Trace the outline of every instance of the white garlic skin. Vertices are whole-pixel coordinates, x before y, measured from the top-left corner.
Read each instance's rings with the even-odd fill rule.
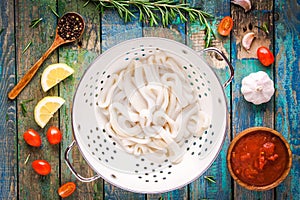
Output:
[[[272,97],[275,91],[273,82],[268,75],[268,74],[262,71],[258,71],[260,72],[253,73],[243,78],[242,83],[241,91],[244,96],[245,100],[254,104],[257,105],[268,102]]]
[[[231,2],[244,8],[245,12],[248,12],[251,8],[251,1],[249,0],[235,0],[231,1]]]
[[[251,32],[247,33],[243,36],[242,41],[242,46],[247,50],[249,50],[251,47],[253,41],[255,37],[255,33],[254,32]]]

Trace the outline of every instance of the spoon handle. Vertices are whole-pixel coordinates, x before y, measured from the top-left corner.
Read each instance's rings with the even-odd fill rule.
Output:
[[[52,52],[65,41],[61,38],[58,39],[56,38],[50,47],[42,56],[27,72],[20,80],[15,86],[8,94],[9,99],[14,100],[19,94],[31,80],[34,76],[40,67],[41,65]]]

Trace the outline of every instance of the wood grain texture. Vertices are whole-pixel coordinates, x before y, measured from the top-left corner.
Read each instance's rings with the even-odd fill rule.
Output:
[[[275,22],[275,55],[276,59],[275,70],[275,77],[277,88],[275,96],[276,113],[275,120],[275,129],[281,133],[288,140],[293,156],[293,161],[292,168],[288,177],[276,190],[276,199],[300,199],[300,193],[299,189],[300,181],[300,145],[299,141],[300,135],[300,108],[299,104],[300,100],[300,86],[299,82],[300,74],[300,59],[299,61],[300,53],[299,51],[300,47],[300,2],[295,0],[287,1],[277,1],[275,3],[275,11],[276,17]]]
[[[78,12],[84,18],[85,24],[85,30],[81,42],[81,47],[75,42],[69,45],[66,45],[59,49],[59,61],[67,64],[72,67],[75,71],[72,76],[60,83],[59,88],[59,95],[66,100],[65,106],[60,109],[60,126],[64,136],[61,145],[60,160],[61,158],[61,184],[71,181],[75,182],[77,189],[69,199],[103,199],[103,183],[102,179],[97,180],[90,183],[85,183],[81,182],[74,177],[64,161],[64,152],[67,147],[74,139],[72,131],[72,103],[78,84],[84,73],[91,63],[100,53],[100,16],[96,9],[90,4],[84,8],[83,6],[85,2],[81,0],[73,1],[65,1],[63,0],[58,2],[58,13],[62,15],[67,12]],[[95,173],[89,166],[81,154],[78,147],[72,150],[71,155],[71,160],[72,164],[78,173],[84,177],[92,177]]]
[[[59,185],[59,165],[60,161],[59,156],[59,147],[49,145],[45,136],[45,133],[49,125],[58,125],[58,114],[57,112],[44,129],[38,127],[34,120],[33,113],[34,108],[37,102],[47,95],[55,95],[58,93],[55,89],[46,94],[42,90],[40,83],[40,77],[43,70],[46,66],[54,62],[57,62],[57,56],[54,52],[44,63],[36,75],[18,97],[17,101],[18,107],[18,147],[19,185],[19,199],[59,199],[56,192]],[[56,17],[50,10],[46,11],[45,8],[48,8],[48,5],[55,7],[57,4],[43,0],[35,1],[26,0],[22,1],[18,1],[16,6],[20,8],[16,15],[17,27],[16,25],[17,63],[17,79],[19,80],[25,73],[42,55],[50,46],[52,43],[54,38],[50,37],[55,34],[55,24],[52,22],[56,21]],[[23,139],[23,133],[29,128],[33,128],[41,134],[43,144],[41,148],[34,148],[27,145],[26,144]],[[37,174],[32,170],[31,163],[37,159],[43,159],[48,161],[51,165],[52,169],[50,174],[44,177]],[[21,111],[20,103],[24,100],[28,100],[29,99],[34,99],[27,104],[28,113],[24,116]],[[39,18],[43,18],[36,28],[29,28],[31,21]],[[26,52],[22,53],[23,49],[31,40],[32,44]],[[28,162],[25,162],[28,156],[29,156]]]
[[[17,164],[17,145],[16,106],[16,102],[11,101],[7,98],[7,94],[14,85],[16,80],[15,71],[16,59],[15,61],[14,20],[14,4],[11,0],[6,2],[1,2],[0,15],[0,31],[2,32],[0,35],[0,102],[0,110],[1,114],[0,123],[0,178],[0,199],[17,199],[17,183],[18,179]]]
[[[274,97],[267,103],[257,106],[246,101],[240,91],[242,79],[251,73],[259,71],[265,71],[273,80],[273,66],[268,68],[261,65],[257,59],[256,54],[256,50],[260,45],[264,45],[273,50],[271,44],[273,41],[273,29],[272,18],[273,2],[271,1],[256,0],[252,2],[252,8],[249,12],[245,13],[241,7],[233,4],[231,6],[231,14],[234,21],[233,34],[233,40],[231,41],[232,55],[233,63],[235,67],[235,77],[233,82],[232,95],[232,123],[233,137],[243,130],[250,127],[259,126],[274,127],[274,116],[273,112],[274,108]],[[274,190],[262,192],[249,191],[243,188],[236,183],[234,183],[234,198],[239,199],[274,199]],[[241,40],[244,35],[250,31],[254,32],[256,37],[249,51],[245,51],[241,44]],[[263,31],[257,29],[256,26],[261,26],[264,21],[269,28],[270,34],[266,35]]]
[[[300,131],[299,117],[300,109],[299,104],[300,34],[300,5],[298,0],[279,1],[252,0],[252,9],[247,13],[240,7],[231,3],[230,0],[214,0],[210,1],[198,0],[187,1],[191,6],[200,8],[216,16],[210,21],[216,34],[212,45],[222,50],[231,60],[235,68],[235,76],[231,85],[225,89],[230,117],[229,126],[224,145],[218,157],[208,170],[195,181],[184,188],[161,194],[137,194],[120,189],[106,182],[102,179],[88,183],[82,183],[74,177],[64,162],[64,151],[73,140],[71,111],[73,98],[78,84],[84,72],[97,56],[111,47],[125,40],[145,36],[153,36],[169,38],[184,43],[198,51],[204,48],[204,32],[199,23],[185,24],[176,19],[171,25],[165,28],[158,26],[154,28],[139,22],[135,19],[126,25],[115,10],[107,10],[102,17],[91,2],[84,8],[85,0],[59,0],[55,1],[39,0],[2,0],[0,11],[0,31],[4,29],[0,36],[0,108],[2,115],[0,123],[0,199],[60,199],[57,193],[58,186],[68,181],[74,181],[77,186],[76,192],[67,199],[121,199],[146,199],[150,200],[165,199],[261,199],[272,200],[279,199],[300,199],[300,160],[299,135]],[[276,189],[264,192],[248,191],[234,183],[231,179],[226,164],[226,157],[227,149],[231,139],[245,129],[253,126],[264,126],[273,128],[280,132],[289,142],[293,155],[293,164],[290,174]],[[86,28],[80,46],[76,43],[64,45],[51,54],[35,77],[15,101],[11,101],[7,98],[7,94],[14,85],[39,58],[53,42],[57,18],[52,12],[49,6],[61,15],[68,11],[75,11],[82,15],[86,23]],[[245,101],[240,91],[242,79],[248,74],[262,70],[268,73],[275,83],[276,92],[270,102],[257,106]],[[34,122],[33,111],[36,103],[46,95],[59,95],[67,101],[43,130]],[[75,73],[46,93],[42,91],[40,84],[40,75],[47,65],[58,62],[65,62],[75,69]],[[71,153],[71,160],[78,172],[86,177],[93,176],[95,172],[87,165],[78,148],[74,148]],[[269,47],[276,57],[275,64],[267,68],[261,65],[256,56],[256,49],[262,45]],[[223,82],[229,77],[227,65],[212,53],[205,56]],[[29,147],[23,140],[23,132],[29,128],[34,128],[41,134],[43,145],[39,148]],[[222,37],[217,34],[216,29],[219,22],[225,15],[231,15],[234,21],[234,27],[230,37]],[[32,169],[31,164],[34,159],[47,159],[53,168],[51,174],[45,177],[39,176]],[[51,124],[60,127],[63,133],[63,142],[59,145],[50,145],[46,138],[46,131]],[[251,31],[255,32],[256,37],[249,51],[244,50],[240,43],[244,34]],[[40,17],[44,18],[35,29],[28,27],[32,20]],[[20,103],[29,99],[34,99],[26,104],[28,112],[23,115]],[[261,26],[267,23],[270,33],[266,34],[255,26]],[[203,176],[212,176],[216,179],[216,183],[212,183],[206,180]],[[31,40],[32,44],[26,52],[22,53],[23,49]]]

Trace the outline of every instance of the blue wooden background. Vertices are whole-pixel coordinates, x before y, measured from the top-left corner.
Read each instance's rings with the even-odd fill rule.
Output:
[[[299,84],[300,54],[300,4],[299,0],[282,1],[278,0],[252,0],[252,9],[247,13],[240,7],[233,4],[228,0],[189,0],[190,6],[198,7],[210,13],[215,17],[210,21],[216,35],[212,45],[220,49],[229,57],[235,68],[235,76],[231,85],[225,89],[230,117],[229,126],[223,149],[217,159],[205,174],[196,181],[181,189],[162,194],[136,194],[122,190],[107,183],[101,179],[90,183],[82,183],[76,180],[64,163],[64,151],[73,139],[71,124],[71,103],[77,85],[84,71],[97,56],[112,46],[124,40],[144,36],[154,36],[170,38],[189,45],[197,51],[204,48],[204,32],[199,23],[183,23],[176,19],[170,26],[165,28],[161,26],[153,27],[135,20],[126,24],[119,17],[116,11],[108,10],[100,15],[91,2],[85,7],[85,0],[1,0],[0,15],[0,91],[1,95],[0,142],[0,199],[58,199],[57,190],[60,185],[68,181],[74,181],[78,188],[69,199],[202,199],[300,199],[300,135],[299,114],[300,88]],[[264,126],[273,128],[282,133],[289,143],[293,154],[293,163],[291,171],[285,181],[273,190],[262,192],[249,191],[236,184],[231,178],[226,166],[226,153],[231,140],[241,131],[252,126]],[[7,94],[17,82],[53,42],[57,18],[53,13],[50,8],[54,9],[59,15],[69,11],[76,11],[84,17],[87,26],[81,45],[74,43],[62,46],[48,58],[37,75],[16,100],[12,101],[7,98]],[[260,70],[268,73],[275,83],[276,92],[270,102],[257,106],[245,101],[240,91],[242,78],[249,74]],[[66,103],[44,129],[39,128],[34,121],[32,113],[35,105],[45,95],[59,95],[65,99]],[[64,62],[72,66],[75,70],[74,75],[46,93],[42,91],[39,82],[42,69],[54,62]],[[29,128],[34,128],[42,134],[43,146],[37,150],[26,145],[22,137],[23,132]],[[261,45],[269,46],[275,56],[275,63],[269,67],[262,66],[256,58],[255,49]],[[41,177],[35,174],[31,168],[30,162],[39,158],[44,158],[51,163],[52,171],[48,177]],[[47,143],[45,132],[50,125],[57,125],[63,132],[63,142],[57,146],[51,146]],[[217,25],[223,17],[230,15],[234,21],[234,26],[230,36],[226,37],[219,36],[216,32]],[[87,166],[79,151],[75,149],[72,154],[72,160],[77,170],[82,172],[83,176],[91,176],[95,173]],[[256,38],[249,52],[245,51],[241,46],[242,35],[250,31],[255,32]],[[224,64],[212,60],[219,69],[215,69],[223,81],[228,77],[228,70]],[[42,17],[42,22],[35,28],[28,27],[32,20]],[[21,103],[30,99],[34,99],[26,104],[28,112],[24,115],[22,112]],[[269,35],[258,28],[265,23],[268,25]],[[215,177],[216,183],[211,183],[205,179],[204,175]],[[28,42],[32,42],[27,51],[22,52]]]

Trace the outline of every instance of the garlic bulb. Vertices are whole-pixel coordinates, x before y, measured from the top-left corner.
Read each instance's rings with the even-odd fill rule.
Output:
[[[242,83],[241,91],[244,96],[245,100],[254,104],[257,105],[268,102],[271,98],[273,95],[275,90],[273,81],[269,78],[268,74],[262,71],[258,71],[260,72],[253,73],[243,78]]]
[[[247,50],[249,50],[251,47],[251,45],[255,37],[255,33],[254,32],[251,32],[247,33],[243,36],[242,41],[242,46]]]
[[[251,4],[250,0],[235,0],[231,1],[231,2],[244,8],[245,12],[249,11],[251,8]]]

